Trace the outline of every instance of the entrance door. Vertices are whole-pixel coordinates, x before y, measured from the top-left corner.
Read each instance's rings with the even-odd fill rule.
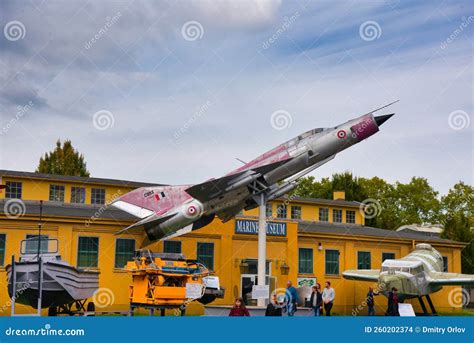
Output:
[[[251,296],[253,285],[257,284],[256,283],[257,276],[253,274],[244,274],[242,275],[241,276],[241,295],[244,301],[245,305],[254,305],[254,301]],[[256,305],[256,300],[255,303]]]

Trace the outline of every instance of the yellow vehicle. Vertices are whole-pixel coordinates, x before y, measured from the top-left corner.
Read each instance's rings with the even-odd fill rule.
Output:
[[[129,290],[130,310],[132,316],[135,308],[147,308],[152,315],[155,309],[160,309],[163,316],[166,309],[179,309],[184,316],[186,307],[190,302],[197,300],[203,303],[209,303],[217,297],[224,297],[224,290],[220,288],[218,277],[209,275],[209,270],[203,265],[194,260],[186,260],[182,254],[166,253],[156,253],[149,250],[140,250],[135,253],[135,259],[128,262],[125,268],[132,276],[132,283]]]

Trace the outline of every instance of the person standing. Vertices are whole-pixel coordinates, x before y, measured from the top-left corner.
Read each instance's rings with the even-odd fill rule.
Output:
[[[331,285],[330,281],[326,281],[325,286],[325,288],[322,294],[322,298],[324,306],[324,309],[326,313],[326,316],[330,316],[331,310],[333,306],[333,303],[335,299],[335,291],[331,286]]]
[[[293,316],[297,309],[298,298],[298,294],[296,288],[294,288],[291,281],[287,281],[287,288],[285,297],[286,305],[286,311],[288,316]]]
[[[322,298],[321,287],[319,283],[317,285],[312,287],[312,291],[310,299],[310,306],[313,308],[315,317],[316,316],[320,316],[322,311],[322,306],[323,302]]]
[[[398,294],[398,290],[396,287],[392,287],[391,292],[389,292],[388,297],[388,302],[387,315],[392,316],[400,316],[399,312],[399,308],[398,304],[399,304]]]
[[[368,308],[368,316],[375,316],[374,301],[374,295],[373,288],[369,286],[369,290],[367,294],[366,301]]]
[[[272,294],[270,303],[268,304],[266,309],[265,316],[282,316],[282,309],[277,302],[277,298],[275,293],[273,294]]]
[[[250,315],[241,297],[237,297],[234,303],[234,305],[229,314],[229,316],[250,316]]]

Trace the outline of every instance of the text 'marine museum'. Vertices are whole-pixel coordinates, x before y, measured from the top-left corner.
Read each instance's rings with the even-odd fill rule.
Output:
[[[37,235],[39,216],[39,200],[43,200],[43,235],[59,240],[59,251],[64,260],[80,268],[94,269],[100,271],[100,287],[110,289],[114,296],[114,304],[104,310],[123,310],[128,308],[128,286],[131,277],[122,269],[145,238],[145,233],[113,235],[137,220],[123,211],[103,205],[136,188],[151,185],[145,183],[108,179],[50,175],[25,172],[0,170],[1,183],[8,187],[0,192],[0,272],[0,304],[9,303],[4,265],[10,264],[12,255],[19,256],[20,241]],[[295,284],[306,280],[323,284],[328,279],[337,292],[333,313],[347,314],[364,301],[369,283],[344,280],[341,275],[345,269],[378,269],[384,259],[399,258],[409,253],[417,243],[428,242],[443,255],[446,271],[461,272],[461,251],[465,244],[440,238],[436,235],[410,231],[390,231],[364,226],[365,220],[359,209],[360,203],[344,200],[344,192],[334,192],[334,200],[295,198],[288,203],[276,199],[267,206],[268,225],[267,232],[267,262],[266,271],[271,290],[285,286],[289,279]],[[149,247],[152,251],[180,252],[190,259],[197,259],[220,277],[221,286],[225,288],[225,298],[216,300],[212,305],[231,305],[236,296],[243,296],[252,304],[250,294],[252,282],[256,284],[258,208],[243,213],[225,224],[216,219],[209,225],[177,239],[155,243]],[[8,218],[4,212],[4,205],[8,197],[22,199],[27,208],[25,214],[17,218]],[[432,295],[439,311],[456,311],[448,304],[448,293],[455,287],[444,287],[442,291]],[[386,309],[386,297],[376,297],[376,309],[380,315]],[[189,312],[203,312],[202,305],[195,303]],[[28,308],[18,304],[18,312],[28,312]],[[420,311],[418,301],[411,301],[416,311]],[[0,314],[8,315],[10,310],[5,310]]]

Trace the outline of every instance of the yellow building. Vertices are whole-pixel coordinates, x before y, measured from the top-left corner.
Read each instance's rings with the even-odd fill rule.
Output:
[[[5,265],[9,264],[13,254],[18,259],[21,240],[37,235],[39,216],[39,200],[43,200],[43,216],[42,235],[58,239],[61,258],[76,267],[94,269],[100,272],[100,287],[112,295],[112,300],[99,310],[124,310],[128,308],[128,288],[131,278],[122,268],[145,238],[145,233],[114,235],[118,231],[134,222],[135,218],[117,209],[107,207],[107,203],[135,188],[150,185],[145,183],[108,179],[62,176],[4,170],[0,170],[1,184],[8,186],[0,194],[0,272],[5,274]],[[344,200],[344,192],[336,192],[333,200],[294,198],[289,202],[281,200],[272,201],[267,208],[269,223],[267,242],[267,277],[271,290],[284,287],[289,279],[294,283],[331,281],[337,295],[333,312],[337,314],[350,314],[364,299],[370,284],[344,280],[340,274],[347,269],[379,268],[385,258],[399,258],[409,253],[416,243],[429,242],[443,255],[448,272],[461,272],[461,251],[465,244],[415,232],[398,232],[366,227],[359,203]],[[230,305],[237,296],[248,296],[252,283],[256,283],[257,265],[257,208],[240,214],[234,219],[224,223],[217,219],[207,226],[179,238],[154,244],[149,247],[152,251],[181,252],[189,259],[197,259],[219,276],[221,284],[226,290],[224,298],[216,300],[212,305]],[[450,291],[456,287],[446,287],[431,297],[438,311],[446,312],[455,310],[450,304]],[[0,303],[8,304],[6,274],[0,277]],[[386,308],[386,299],[378,296],[376,310],[380,315]],[[9,307],[4,305],[1,315],[10,315]],[[24,306],[18,306],[18,312],[32,312]],[[421,311],[417,302],[412,301],[416,311]],[[11,209],[13,205],[20,209],[19,213]]]

